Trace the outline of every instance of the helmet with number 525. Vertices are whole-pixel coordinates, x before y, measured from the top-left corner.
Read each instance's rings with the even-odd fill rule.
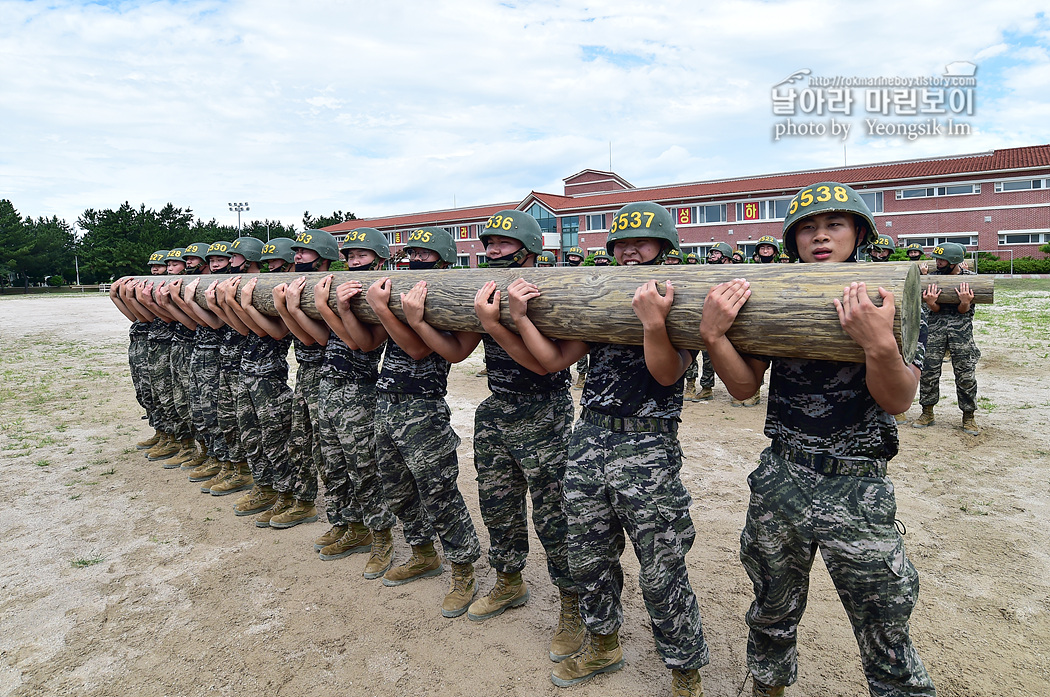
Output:
[[[670,249],[680,250],[679,236],[671,215],[665,208],[653,202],[630,203],[623,207],[614,215],[606,244],[607,253],[612,254],[615,243],[620,240],[643,238],[661,239],[665,243],[656,261],[660,262]]]
[[[793,259],[798,257],[798,249],[795,237],[795,228],[798,222],[818,214],[834,212],[852,213],[866,229],[864,237],[857,242],[857,247],[874,244],[878,239],[877,227],[870,209],[858,193],[849,186],[836,182],[819,182],[801,190],[792,198],[783,226],[783,239],[786,250]]]

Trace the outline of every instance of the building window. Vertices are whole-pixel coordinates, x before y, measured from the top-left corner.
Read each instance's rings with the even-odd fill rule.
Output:
[[[883,213],[883,192],[868,192],[859,194],[872,213]]]
[[[736,203],[736,221],[740,222],[747,221],[764,220],[769,218],[769,201],[749,201]]]
[[[586,216],[587,220],[587,230],[606,230],[606,214],[591,214]]]
[[[995,183],[995,192],[997,193],[1050,188],[1050,180],[1038,179],[1032,180],[1021,180],[998,182]]]
[[[579,220],[579,216],[567,216],[561,218],[561,248],[566,249],[578,245]]]
[[[1050,231],[1044,230],[1032,231],[1034,230],[1027,230],[1023,231],[1003,231],[998,234],[998,245],[1025,244],[1041,244],[1050,242]]]
[[[457,255],[457,265],[465,268],[469,268],[470,262],[469,255]]]
[[[475,256],[476,261],[476,265],[481,266],[479,265],[483,263],[487,263],[487,255],[484,253],[476,253]]]
[[[899,200],[904,199],[960,195],[979,194],[981,189],[980,184],[966,184],[962,185],[957,185],[937,187],[902,189],[896,191],[896,198]]]
[[[554,233],[557,229],[557,219],[546,209],[538,204],[533,204],[527,212],[537,220],[543,233]]]
[[[949,233],[941,235],[931,236],[925,236],[903,235],[898,239],[897,246],[906,246],[907,244],[918,243],[924,247],[935,247],[947,242],[957,243],[966,247],[974,247],[978,246],[978,234],[974,232],[972,233]]]
[[[719,223],[726,222],[727,208],[727,204],[710,205],[674,208],[669,209],[678,226],[685,225],[709,223]]]

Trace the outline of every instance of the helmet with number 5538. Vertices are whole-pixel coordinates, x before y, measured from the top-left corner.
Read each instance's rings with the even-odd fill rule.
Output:
[[[857,247],[873,244],[878,240],[877,226],[870,210],[858,193],[849,186],[835,182],[819,182],[801,190],[792,198],[783,226],[783,239],[786,250],[793,259],[798,257],[798,250],[795,237],[795,228],[798,222],[818,214],[834,212],[852,213],[866,229],[865,237],[857,242]]]
[[[619,240],[643,238],[659,239],[665,242],[663,249],[657,260],[661,261],[670,249],[675,249],[680,252],[679,236],[671,215],[665,208],[653,202],[641,202],[625,205],[614,215],[606,244],[607,253],[612,254],[615,243]]]

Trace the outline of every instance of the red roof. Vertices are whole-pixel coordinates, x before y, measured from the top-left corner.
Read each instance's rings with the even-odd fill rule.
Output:
[[[501,210],[514,209],[517,204],[512,202],[498,204],[405,214],[392,216],[352,220],[323,228],[329,233],[338,234],[364,227],[386,228],[413,227],[459,223],[473,219],[484,221]]]

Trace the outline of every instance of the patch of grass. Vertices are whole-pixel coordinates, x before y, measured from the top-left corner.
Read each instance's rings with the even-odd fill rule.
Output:
[[[99,553],[94,553],[86,557],[80,557],[74,558],[71,562],[72,568],[83,568],[102,563],[106,559]]]
[[[50,466],[51,463],[47,460],[39,460],[34,463],[36,467],[46,467]]]
[[[70,496],[69,499],[74,501],[80,499],[83,495],[79,493]]]
[[[990,412],[995,410],[998,406],[989,399],[985,397],[979,397],[977,401],[979,406],[982,410]]]
[[[989,511],[987,509],[991,504],[991,502],[972,501],[968,502],[965,501],[959,505],[960,511],[974,515],[985,516],[989,515]]]

